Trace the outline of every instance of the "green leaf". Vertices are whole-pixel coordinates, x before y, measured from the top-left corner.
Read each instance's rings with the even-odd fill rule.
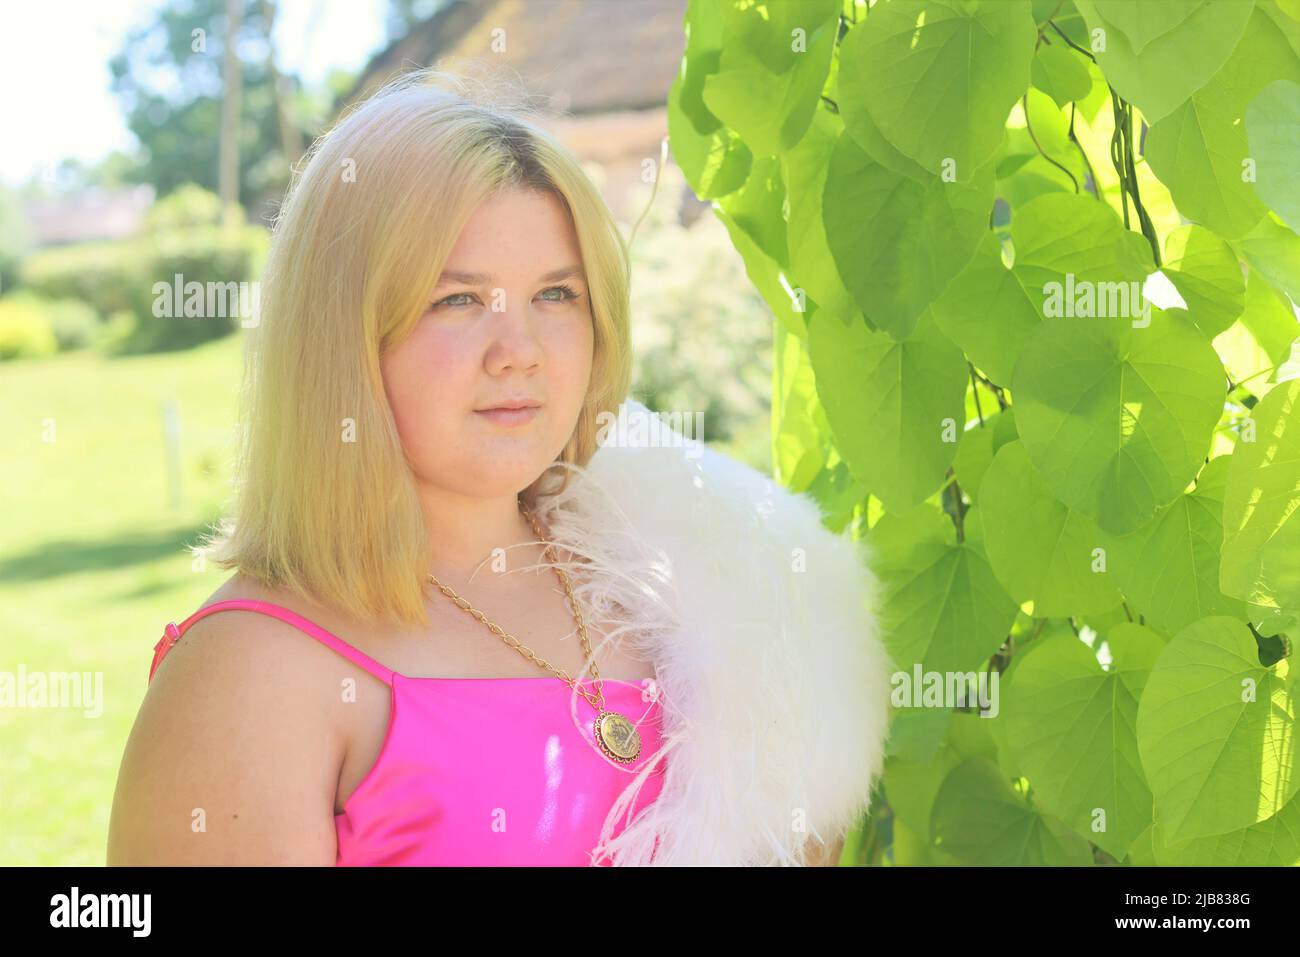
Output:
[[[962,862],[937,850],[923,836],[900,820],[893,827],[893,842],[887,853],[892,865],[898,867],[958,867],[965,866]]]
[[[995,183],[996,197],[1012,209],[1018,209],[1042,195],[1052,193],[1073,192],[1073,186],[1065,173],[1035,152],[1009,156],[1006,168],[1009,175],[999,178]],[[1009,130],[1009,135],[1023,131]]]
[[[1000,412],[993,420],[994,435],[993,446],[994,453],[998,452],[1002,446],[1019,438],[1018,431],[1015,424],[1014,408],[1009,408]]]
[[[715,203],[714,213],[727,229],[732,242],[744,261],[746,273],[784,328],[802,337],[805,333],[805,312],[811,308],[805,301],[801,312],[785,278],[789,258],[786,225],[782,212],[785,199],[780,163],[773,157],[753,162],[750,176],[741,190],[733,192]]]
[[[1031,77],[1034,86],[1051,96],[1058,105],[1063,107],[1068,103],[1086,98],[1092,89],[1092,79],[1081,55],[1072,51],[1061,41],[1038,46],[1031,67]]]
[[[1031,146],[1036,141],[1035,151],[1040,151],[1062,165],[1075,166],[1082,172],[1078,155],[1068,138],[1069,121],[1060,107],[1043,91],[1030,88],[1021,103],[1026,122],[1026,137],[1032,133]]]
[[[1210,615],[1245,616],[1243,604],[1222,594],[1219,587],[1220,548],[1223,538],[1222,514],[1225,489],[1231,455],[1213,458],[1201,471],[1194,491],[1182,495],[1158,513],[1155,520],[1129,535],[1109,540],[1109,566],[1125,595],[1141,609],[1148,623],[1164,633],[1173,634],[1193,621]]]
[[[1093,0],[1098,14],[1124,34],[1134,54],[1139,54],[1153,40],[1165,35],[1180,25],[1193,13],[1205,5],[1206,0],[1162,0],[1156,3],[1134,3],[1129,0]]]
[[[934,800],[947,774],[965,759],[943,742],[934,757],[924,762],[893,760],[887,762],[884,769],[884,788],[896,818],[928,841],[931,814]]]
[[[1300,58],[1300,0],[1257,0],[1258,8],[1268,15],[1277,25],[1287,40],[1296,56]]]
[[[688,37],[682,68],[675,78],[669,93],[667,112],[670,143],[674,157],[695,194],[703,200],[723,196],[740,187],[748,176],[752,156],[748,148],[734,131],[722,125],[705,105],[701,95],[706,77],[719,69],[722,26],[719,7],[715,3],[691,0],[684,19]]]
[[[1166,840],[1177,842],[1227,833],[1262,822],[1280,811],[1295,796],[1300,780],[1295,773],[1299,739],[1294,732],[1296,709],[1291,676],[1260,665],[1255,640],[1241,621],[1217,616],[1199,620],[1180,631],[1164,649],[1147,680],[1138,711],[1137,728],[1139,752]]]
[[[1086,65],[1093,84],[1090,92],[1086,98],[1078,102],[1077,108],[1079,113],[1091,124],[1095,123],[1098,115],[1104,107],[1110,113],[1111,101],[1110,88],[1106,78],[1096,63],[1089,60]],[[1086,38],[1082,46],[1088,46]],[[1084,22],[1080,19],[1080,25]]]
[[[948,773],[968,758],[981,756],[993,759],[996,753],[988,734],[989,719],[948,709],[927,708],[923,709],[906,708],[896,712],[894,722],[912,717],[943,729],[942,737],[928,757],[909,759],[891,759],[885,766],[885,789],[892,809],[898,818],[928,840],[931,814],[934,798]]]
[[[776,479],[795,493],[804,491],[822,468],[826,457],[825,441],[818,426],[817,415],[821,410],[816,394],[812,366],[806,347],[798,336],[779,327],[775,331],[775,345],[773,387],[773,462],[776,468]]]
[[[931,183],[936,177],[911,158],[897,150],[881,132],[867,110],[866,100],[869,90],[860,84],[846,84],[838,90],[839,117],[843,120],[844,127],[856,143],[871,159],[896,173],[909,177],[923,184]],[[855,35],[851,33],[844,39],[847,45]]]
[[[918,0],[914,2],[878,4],[844,39],[841,50],[841,90],[853,88],[865,95],[865,108],[882,134],[895,148],[935,175],[943,171],[945,162],[955,164],[956,179],[965,181],[993,156],[1001,140],[1003,126],[1012,105],[1027,87],[1037,31],[1027,0],[976,5],[947,0]],[[846,115],[846,123],[852,130],[855,120]],[[859,109],[856,101],[850,101],[852,110]]]
[[[1297,187],[1296,177],[1300,167],[1300,84],[1289,80],[1278,80],[1264,87],[1251,101],[1246,111],[1246,126],[1249,143],[1249,154],[1257,163],[1256,190],[1266,203],[1292,226],[1300,226],[1300,191]]]
[[[885,513],[868,536],[877,557],[877,570],[882,584],[883,612],[887,648],[900,669],[909,670],[918,662],[924,671],[969,672],[981,666],[1001,646],[1018,609],[995,579],[984,555],[981,530],[975,510],[968,512],[966,541],[956,542],[954,528],[946,515],[926,502],[904,513]]]
[[[1003,265],[1000,242],[994,233],[986,232],[974,258],[933,304],[932,315],[946,336],[963,349],[972,362],[1001,384],[1009,381],[1024,342],[1041,321],[1041,316],[1029,295],[1013,273]]]
[[[1244,309],[1239,321],[1251,334],[1273,366],[1279,365],[1289,357],[1291,344],[1300,333],[1295,307],[1259,273],[1252,272],[1247,275]]]
[[[842,135],[834,148],[824,189],[822,214],[827,237],[838,271],[860,308],[874,326],[902,340],[910,335],[922,313],[972,258],[986,230],[992,202],[993,171],[990,164],[970,183],[947,183],[936,177],[926,185],[872,161],[849,135]]]
[[[1244,433],[1236,447],[1229,472],[1223,512],[1224,533],[1219,582],[1225,593],[1257,605],[1282,609],[1300,609],[1300,378],[1274,388],[1253,410],[1253,442]]]
[[[1295,302],[1300,302],[1300,237],[1282,225],[1272,216],[1267,216],[1248,235],[1229,243],[1239,256],[1247,262],[1252,270],[1260,273]]]
[[[1285,380],[1283,365],[1292,359],[1293,344],[1300,333],[1295,307],[1258,272],[1252,271],[1247,276],[1244,311],[1238,321],[1214,340],[1214,346],[1222,358],[1231,379],[1259,398],[1267,395],[1276,382]]]
[[[1122,863],[1126,866],[1133,867],[1158,867],[1153,851],[1152,845],[1154,824],[1142,832],[1130,847],[1128,854]]]
[[[1245,283],[1241,267],[1236,256],[1226,242],[1202,227],[1188,224],[1169,233],[1165,243],[1164,264],[1160,269],[1171,281],[1186,302],[1190,318],[1207,338],[1212,338],[1228,328],[1243,311]]]
[[[1179,23],[1153,37],[1154,26],[1143,26],[1139,32],[1142,48],[1137,51],[1119,25],[1106,18],[1114,10],[1091,0],[1075,0],[1091,34],[1103,30],[1104,50],[1093,49],[1103,73],[1123,98],[1137,106],[1152,124],[1169,115],[1211,79],[1231,54],[1248,21],[1254,4],[1219,0],[1203,3],[1198,0],[1167,0],[1165,22],[1177,16]],[[1130,24],[1139,17],[1135,12]]]
[[[1043,644],[1018,670],[1006,693],[1009,742],[1042,807],[1116,858],[1124,857],[1130,845],[1152,821],[1152,796],[1144,778],[1134,729],[1143,687],[1165,644],[1156,634],[1135,624],[1114,628],[1108,638],[1112,663],[1104,672],[1092,650],[1074,636],[1043,639]]]
[[[807,489],[822,511],[823,525],[836,534],[841,534],[854,516],[854,511],[865,503],[869,491],[851,472],[845,463],[834,454],[829,461],[818,473]]]
[[[1244,117],[1249,104],[1265,86],[1277,79],[1300,79],[1300,65],[1273,22],[1262,13],[1255,13],[1231,57],[1212,80],[1179,107],[1153,124],[1147,138],[1145,155],[1153,171],[1168,188],[1182,216],[1207,227],[1225,238],[1242,237],[1255,227],[1268,211],[1247,175],[1245,163],[1250,154]],[[1229,4],[1247,10],[1250,6]]]
[[[781,154],[780,161],[789,204],[787,233],[792,282],[820,307],[846,316],[857,309],[852,297],[843,284],[828,246],[822,214],[823,193],[832,147],[844,128],[840,120],[828,111],[818,109],[807,133],[797,146]]]
[[[1038,197],[1013,213],[1011,231],[1015,254],[1014,271],[1031,301],[1042,314],[1055,287],[1048,289],[1049,284],[1059,284],[1063,292],[1067,285],[1067,273],[1074,278],[1068,285],[1078,288],[1079,281],[1094,283],[1141,284],[1154,269],[1149,249],[1133,239],[1135,234],[1125,229],[1117,214],[1108,206],[1088,196],[1070,193],[1052,193]],[[1131,290],[1125,285],[1119,289],[1129,304],[1123,314],[1132,315],[1141,311]]]
[[[1186,319],[1154,310],[1149,327],[1136,328],[1126,319],[1049,319],[1040,324],[1023,351],[1014,376],[1016,424],[1030,459],[1052,492],[1062,502],[1093,518],[1103,530],[1124,535],[1150,520],[1159,508],[1173,501],[1189,483],[1203,461],[1223,405],[1225,375],[1213,349]]]
[[[719,200],[719,205],[735,225],[746,233],[754,244],[770,259],[779,266],[787,266],[789,258],[786,225],[783,213],[786,192],[781,177],[781,165],[775,157],[755,160],[743,188]]]
[[[1126,610],[1126,604],[1121,604],[1103,613],[1085,616],[1085,623],[1101,636],[1105,635],[1112,629],[1119,626],[1132,624],[1131,617],[1131,610]]]
[[[1015,792],[994,763],[986,758],[970,758],[948,774],[935,799],[931,821],[931,833],[938,848],[965,861],[982,866],[1090,866],[1093,862],[1089,845],[1057,819],[1041,813],[1026,799]]]
[[[839,0],[802,0],[794,5],[770,0],[721,4],[724,27],[723,46],[732,46],[751,56],[765,69],[773,73],[786,73],[797,70],[812,56],[817,34],[829,25],[837,28],[841,5]]]
[[[979,503],[979,490],[985,474],[993,459],[993,445],[994,429],[991,423],[983,426],[967,429],[961,437],[953,464],[954,474],[961,487],[970,497],[973,502]]]
[[[852,319],[847,323],[819,310],[810,319],[809,345],[818,391],[839,451],[855,474],[890,509],[906,508],[924,500],[940,486],[956,451],[956,443],[943,441],[946,419],[960,426],[964,419],[962,404],[968,372],[963,354],[926,321],[912,338],[899,342]]]
[[[887,761],[885,773],[888,779],[890,764],[930,764],[944,742],[949,721],[957,713],[951,709],[904,708],[892,710],[886,747],[887,758],[898,758],[897,762]],[[924,820],[928,821],[928,812]]]
[[[1300,620],[1300,611],[1289,611],[1273,608],[1263,608],[1252,605],[1248,607],[1248,616],[1254,627],[1261,637],[1274,637],[1296,627]]]
[[[792,147],[802,138],[814,113],[826,78],[838,30],[838,0],[808,0],[794,5],[766,3],[723,4],[723,35],[718,69],[704,78],[702,99],[710,111],[740,136],[756,156],[766,157]]]
[[[981,506],[989,561],[1000,583],[1017,603],[1034,602],[1034,617],[1061,617],[1102,612],[1117,606],[1123,598],[1105,569],[1096,572],[1094,550],[1101,547],[1101,537],[1094,522],[1055,499],[1032,466],[1021,442],[1017,441],[1003,446],[993,459],[981,491]]]
[[[1153,830],[1152,847],[1156,865],[1168,867],[1240,867],[1244,866],[1265,867],[1300,866],[1300,796],[1289,801],[1278,813],[1261,822],[1239,830],[1177,843],[1171,846],[1166,843],[1163,824],[1156,820]]]

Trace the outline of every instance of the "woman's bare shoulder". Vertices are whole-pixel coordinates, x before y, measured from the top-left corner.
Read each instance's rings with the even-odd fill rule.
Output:
[[[341,677],[355,677],[364,673],[333,649],[283,617],[249,608],[224,608],[194,620],[162,661],[155,676],[155,684],[174,662],[189,661],[198,672],[218,667],[232,670],[252,681],[255,675],[271,675],[282,687],[286,695],[302,692],[318,698],[336,698]],[[334,634],[353,634],[347,619],[334,609],[288,588],[274,586],[236,572],[199,605],[197,611],[227,600],[253,600],[278,606]]]
[[[108,863],[333,863],[333,799],[344,748],[325,689],[338,687],[329,665],[333,652],[274,617],[233,608],[194,621],[158,667],[129,736],[118,779],[109,838]],[[201,607],[232,597],[284,602],[285,596],[237,577],[223,584]]]

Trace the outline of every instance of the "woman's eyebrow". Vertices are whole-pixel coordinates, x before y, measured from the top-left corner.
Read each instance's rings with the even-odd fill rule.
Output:
[[[450,284],[462,284],[480,286],[491,284],[493,277],[486,273],[445,270],[437,283],[438,287]],[[563,267],[549,272],[538,278],[540,282],[552,282],[570,278],[575,278],[585,281],[585,276],[581,267],[576,265]]]

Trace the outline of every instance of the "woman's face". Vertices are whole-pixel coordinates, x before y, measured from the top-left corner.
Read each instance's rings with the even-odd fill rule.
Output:
[[[512,189],[481,202],[459,236],[436,287],[428,292],[430,304],[409,337],[380,356],[384,385],[408,459],[419,480],[469,497],[513,496],[533,482],[560,454],[573,432],[586,395],[592,367],[594,335],[590,299],[578,243],[562,200],[550,192]],[[538,407],[520,414],[487,411],[522,400]]]

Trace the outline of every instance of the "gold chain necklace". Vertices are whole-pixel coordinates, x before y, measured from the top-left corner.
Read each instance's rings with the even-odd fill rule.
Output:
[[[631,763],[640,754],[641,738],[632,723],[623,715],[605,708],[603,686],[588,639],[585,626],[567,574],[556,564],[551,564],[552,569],[558,576],[569,600],[578,628],[579,636],[595,682],[595,696],[591,695],[566,673],[540,658],[503,630],[430,573],[428,577],[441,591],[459,607],[470,614],[517,651],[564,681],[590,702],[598,713],[594,725],[596,739],[604,754],[619,763]],[[540,540],[546,543],[543,559],[550,559],[553,546],[542,532],[532,512],[523,508],[521,503],[520,508]]]

